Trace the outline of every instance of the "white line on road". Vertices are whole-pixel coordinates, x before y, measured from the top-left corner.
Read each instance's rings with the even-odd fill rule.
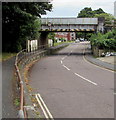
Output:
[[[61,65],[63,63],[62,59],[61,61]]]
[[[68,56],[64,56],[66,57],[60,58],[63,60]]]
[[[37,95],[37,93],[35,96],[43,112],[46,118],[48,118],[48,116],[41,103]]]
[[[64,67],[68,70],[70,70],[67,66],[63,65],[63,67]]]
[[[90,81],[92,80],[87,79],[80,75],[76,73],[74,74],[86,81],[94,85],[97,85],[97,83]]]
[[[38,102],[46,118],[49,119],[54,120],[52,115],[47,107],[45,103],[40,95],[41,94],[37,94],[35,95]]]

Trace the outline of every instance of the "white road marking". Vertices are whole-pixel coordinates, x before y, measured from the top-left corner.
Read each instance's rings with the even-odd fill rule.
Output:
[[[68,56],[64,56],[66,57],[60,58],[63,60]]]
[[[73,73],[76,75],[86,81],[94,85],[99,85],[97,83],[93,82],[90,80],[86,78],[85,78],[82,76],[76,73]],[[60,59],[62,59],[61,61],[61,64],[63,64],[62,66],[66,68],[66,69],[70,71],[70,69],[62,63],[64,62],[62,61],[63,60],[67,57],[69,57],[67,56],[69,55],[72,53],[72,50],[71,53],[69,53],[68,55],[66,56]],[[83,52],[84,55],[85,51],[85,49]]]
[[[80,75],[76,73],[73,73],[76,75],[86,81],[94,85],[97,85],[97,83],[90,81],[92,80],[87,79]]]
[[[40,95],[41,94],[37,94],[35,95],[38,102],[46,118],[49,119],[54,120],[52,115],[48,109],[45,103]]]
[[[68,70],[70,70],[67,66],[63,65],[63,67],[64,67]]]
[[[41,96],[40,95],[39,93],[38,95],[40,99],[43,104],[43,105],[48,113],[51,119],[52,118],[53,118],[52,114],[51,114],[43,100]]]
[[[41,103],[38,97],[37,98],[37,93],[35,96],[43,112],[46,118],[48,118],[48,116]]]

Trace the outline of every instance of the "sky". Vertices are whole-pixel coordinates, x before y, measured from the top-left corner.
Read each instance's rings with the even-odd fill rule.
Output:
[[[86,7],[91,7],[93,11],[94,10],[101,8],[106,12],[111,14],[114,15],[114,3],[116,0],[52,0],[53,7],[52,12],[47,12],[47,15],[42,15],[42,17],[77,17],[78,13],[83,9]]]

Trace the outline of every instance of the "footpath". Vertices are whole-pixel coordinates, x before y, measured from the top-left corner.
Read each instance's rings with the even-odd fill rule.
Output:
[[[13,84],[14,68],[15,57],[13,57],[10,59],[2,62],[2,118],[17,118],[17,113],[18,113],[16,108],[13,103],[13,94],[14,96],[13,91]]]
[[[89,48],[88,47],[85,51],[85,56],[86,60],[96,65],[110,70],[115,71],[116,71],[116,56],[112,56],[106,57],[95,58],[91,53],[91,49]]]

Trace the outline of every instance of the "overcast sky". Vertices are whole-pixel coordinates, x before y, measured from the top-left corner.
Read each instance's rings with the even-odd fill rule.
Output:
[[[53,0],[51,3],[53,4],[53,8],[52,12],[47,12],[47,15],[42,15],[42,17],[77,17],[78,13],[84,8],[87,7],[91,7],[93,11],[94,10],[101,8],[106,12],[111,14],[114,15],[114,1],[116,1],[116,0]]]

